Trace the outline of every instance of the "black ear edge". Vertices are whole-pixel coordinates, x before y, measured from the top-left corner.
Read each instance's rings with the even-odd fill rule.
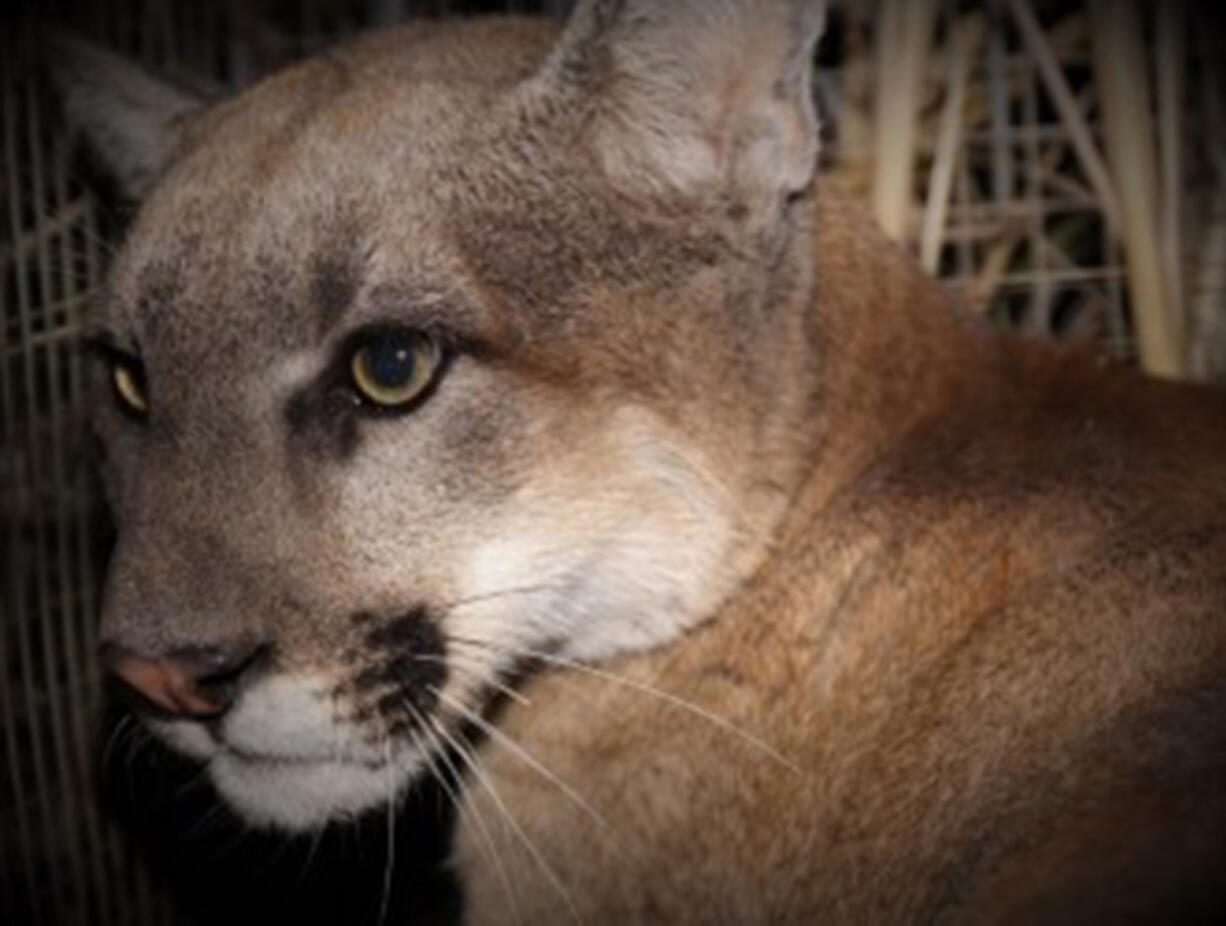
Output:
[[[67,74],[75,63],[91,64],[100,70],[104,67],[121,67],[139,72],[149,80],[158,83],[181,99],[192,112],[231,96],[233,89],[222,82],[182,68],[151,69],[142,62],[138,62],[104,44],[77,32],[57,28],[44,31],[41,45],[44,50],[44,69],[53,87],[62,92]]]
[[[83,140],[104,174],[112,181],[122,199],[137,201],[141,200],[159,176],[182,135],[183,126],[191,117],[205,109],[209,101],[203,94],[155,76],[123,56],[72,32],[49,32],[44,39],[46,76],[74,140]]]

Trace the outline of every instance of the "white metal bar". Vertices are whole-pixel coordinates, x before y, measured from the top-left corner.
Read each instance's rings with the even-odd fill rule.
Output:
[[[961,148],[961,134],[966,94],[970,37],[964,23],[951,23],[948,40],[948,70],[946,102],[939,130],[936,158],[930,174],[921,237],[921,262],[927,271],[934,274],[937,270],[949,208],[949,201],[955,167]]]
[[[1050,48],[1027,0],[1007,0],[1015,22],[1043,80],[1045,88],[1066,127],[1071,144],[1089,181],[1102,202],[1102,207],[1110,225],[1115,229],[1120,229],[1120,212],[1114,186],[1088,126],[1056,58]]]

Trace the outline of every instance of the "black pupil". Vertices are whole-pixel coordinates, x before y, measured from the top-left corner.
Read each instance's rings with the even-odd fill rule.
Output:
[[[413,380],[415,365],[415,360],[413,347],[401,339],[389,338],[381,338],[373,343],[368,349],[369,372],[376,383],[385,388],[393,388],[402,387]]]

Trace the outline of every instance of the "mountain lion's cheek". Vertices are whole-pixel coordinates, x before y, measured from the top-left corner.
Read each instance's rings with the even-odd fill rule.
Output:
[[[452,472],[426,448],[393,444],[365,448],[331,482],[326,532],[334,550],[349,565],[349,583],[376,594],[384,584],[421,595],[423,586],[437,585],[449,570],[438,566],[455,561],[458,547],[469,540],[471,528],[481,521],[482,511],[454,485],[461,476],[476,477]],[[485,508],[496,503],[493,499],[485,498]]]
[[[462,549],[456,581],[463,607],[452,609],[444,623],[449,639],[466,648],[465,657],[483,665],[552,656],[590,660],[655,646],[672,638],[706,614],[724,593],[718,573],[735,537],[726,493],[700,454],[649,411],[625,405],[609,414],[600,431],[589,435],[585,453],[559,447],[549,462],[549,471],[526,485],[482,520],[484,535]]]

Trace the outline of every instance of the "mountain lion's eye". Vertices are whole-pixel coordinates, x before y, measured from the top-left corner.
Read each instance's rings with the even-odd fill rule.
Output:
[[[132,414],[143,416],[148,413],[149,407],[144,381],[144,375],[139,363],[126,360],[115,360],[112,364],[112,379],[115,391],[122,408]]]
[[[390,331],[376,334],[357,346],[352,355],[350,371],[354,386],[361,398],[381,408],[396,409],[407,405],[420,396],[431,385],[442,362],[442,350],[434,339],[416,332],[402,331]]]

